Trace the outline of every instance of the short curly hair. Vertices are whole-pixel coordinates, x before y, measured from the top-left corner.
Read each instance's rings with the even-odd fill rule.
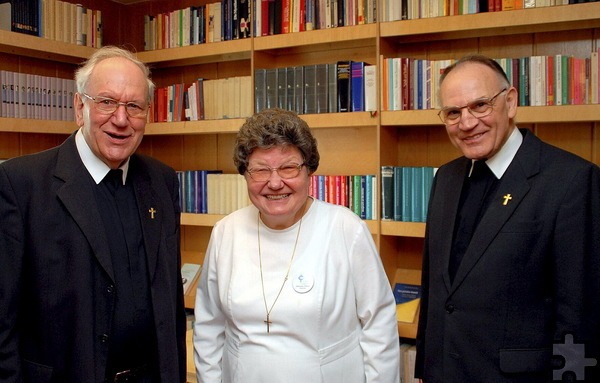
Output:
[[[300,151],[309,174],[313,174],[318,168],[320,157],[317,147],[317,142],[306,122],[299,117],[296,113],[276,108],[264,110],[248,118],[239,131],[237,135],[234,150],[233,159],[238,171],[242,176],[247,170],[249,158],[255,149],[268,149],[281,146],[294,146]]]

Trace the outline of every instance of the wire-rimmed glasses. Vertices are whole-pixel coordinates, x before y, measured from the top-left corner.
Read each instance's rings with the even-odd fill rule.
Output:
[[[93,101],[95,106],[96,110],[103,114],[112,114],[117,110],[120,105],[124,106],[127,113],[130,117],[137,118],[141,118],[146,117],[148,112],[149,106],[148,104],[142,104],[134,102],[123,102],[107,97],[99,96],[93,97],[85,93],[81,93],[81,95]]]
[[[271,176],[274,171],[283,179],[291,179],[297,177],[305,163],[299,164],[292,163],[283,165],[277,168],[273,168],[265,166],[256,167],[251,169],[248,169],[247,172],[254,181],[260,182],[264,182],[269,180]]]
[[[456,106],[443,107],[438,114],[439,117],[442,122],[447,125],[453,125],[458,123],[462,115],[462,109],[467,108],[470,114],[477,118],[481,118],[489,115],[492,113],[495,100],[498,96],[507,90],[506,87],[491,98],[480,98],[472,101],[465,105],[460,107]]]

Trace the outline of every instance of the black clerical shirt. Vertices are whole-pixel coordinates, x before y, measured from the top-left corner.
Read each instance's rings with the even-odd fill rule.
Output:
[[[140,220],[134,190],[129,182],[125,185],[120,182],[122,173],[114,175],[110,173],[96,188],[96,195],[111,254],[115,281],[116,301],[111,329],[107,371],[111,373],[148,364],[156,367],[156,339],[151,302],[149,278]]]

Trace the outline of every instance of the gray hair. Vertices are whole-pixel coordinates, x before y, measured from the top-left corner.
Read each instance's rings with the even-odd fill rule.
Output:
[[[146,78],[148,89],[147,101],[151,102],[154,95],[155,84],[150,78],[150,69],[131,52],[122,48],[114,46],[106,46],[101,48],[92,54],[75,73],[75,79],[78,93],[85,93],[90,76],[93,70],[98,63],[106,59],[114,58],[118,57],[126,59],[138,66]]]
[[[314,173],[318,168],[320,157],[317,147],[317,142],[306,122],[294,112],[275,108],[264,110],[247,119],[240,129],[236,138],[233,157],[234,163],[239,173],[243,175],[247,169],[250,156],[255,149],[268,149],[281,146],[292,146],[297,148],[301,153],[309,174]]]

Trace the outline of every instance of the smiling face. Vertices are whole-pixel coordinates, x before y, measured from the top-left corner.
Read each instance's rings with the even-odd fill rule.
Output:
[[[514,87],[507,86],[498,74],[488,67],[478,63],[465,63],[450,71],[440,86],[440,100],[443,107],[458,106],[463,106],[476,99],[485,98],[491,98],[504,88],[509,89],[494,99],[493,109],[490,115],[479,118],[474,117],[465,107],[461,111],[461,118],[457,124],[446,125],[446,129],[452,144],[460,150],[464,156],[470,159],[488,159],[495,155],[505,143],[515,127],[514,122],[517,104],[517,93]]]
[[[301,218],[305,211],[305,205],[310,202],[308,195],[310,181],[306,166],[302,166],[299,176],[289,179],[282,179],[276,171],[271,172],[269,180],[261,182],[254,181],[247,172],[245,175],[250,199],[260,212],[262,220],[268,227],[275,229],[283,229],[291,226]],[[294,164],[298,165],[304,162],[301,152],[294,146],[280,146],[268,149],[255,149],[249,157],[248,169],[267,168],[278,168],[284,165]]]
[[[145,130],[146,118],[130,118],[123,106],[119,106],[113,114],[104,114],[96,109],[92,100],[83,100],[81,95],[75,94],[76,120],[78,126],[82,126],[82,133],[88,145],[96,156],[113,169],[117,168],[133,154],[141,142]],[[100,61],[93,70],[86,88],[86,93],[93,97],[101,96],[111,98],[123,102],[147,103],[148,87],[146,79],[140,68],[127,59],[116,57]]]

